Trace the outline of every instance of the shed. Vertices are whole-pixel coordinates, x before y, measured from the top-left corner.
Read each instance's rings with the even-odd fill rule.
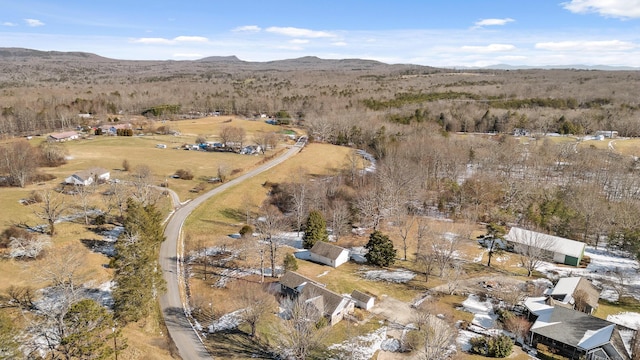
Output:
[[[314,245],[310,250],[310,260],[316,262],[336,268],[349,260],[349,252],[347,249],[334,245],[328,243],[323,241],[317,241]]]
[[[586,245],[585,243],[564,238],[536,232],[515,227],[512,227],[509,232],[505,237],[508,242],[515,245],[513,249],[517,252],[518,244],[531,247],[543,249],[547,254],[547,259],[559,263],[574,266],[578,266],[582,259]]]
[[[351,294],[351,298],[355,301],[355,306],[366,310],[370,310],[374,305],[375,298],[372,296],[364,293],[357,290],[353,290]]]

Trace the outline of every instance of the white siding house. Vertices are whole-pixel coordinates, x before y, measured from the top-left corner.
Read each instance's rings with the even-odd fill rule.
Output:
[[[347,249],[321,241],[317,241],[314,245],[310,250],[310,260],[315,262],[330,266],[335,268],[345,263],[349,260],[349,252]]]
[[[110,179],[110,173],[108,170],[101,168],[93,168],[91,169],[77,172],[70,176],[65,179],[65,184],[75,185],[79,185],[88,186],[96,182],[101,182],[106,181]]]

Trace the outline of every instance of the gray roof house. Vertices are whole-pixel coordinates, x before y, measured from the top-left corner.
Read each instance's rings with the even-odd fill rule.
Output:
[[[530,329],[531,336],[530,343],[534,348],[539,344],[544,344],[558,351],[561,355],[573,360],[581,359],[592,360],[631,360],[630,354],[621,335],[621,331],[634,331],[622,327],[611,322],[574,310],[559,306],[538,311],[537,319]]]
[[[295,272],[288,271],[280,278],[281,292],[291,298],[296,298],[314,306],[328,320],[330,325],[334,325],[343,319],[344,315],[352,312],[354,308],[354,303],[350,298],[338,294],[329,290],[323,285]]]
[[[309,260],[326,265],[336,268],[349,260],[349,252],[347,249],[334,245],[328,243],[323,241],[317,241],[314,245],[310,250],[310,256]]]
[[[548,260],[567,265],[578,266],[581,262],[586,244],[581,242],[537,232],[514,227],[512,227],[509,232],[504,238],[509,244],[514,245],[514,251],[518,251],[518,246],[526,246],[543,249],[546,252]]]
[[[103,168],[97,168],[97,167],[75,173],[65,179],[65,184],[75,185],[79,185],[88,186],[96,182],[106,181],[110,179],[110,172]]]

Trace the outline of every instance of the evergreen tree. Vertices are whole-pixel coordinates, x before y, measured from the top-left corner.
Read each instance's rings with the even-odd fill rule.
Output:
[[[84,299],[72,305],[64,316],[63,321],[66,330],[64,335],[57,350],[64,355],[65,359],[107,359],[111,357],[114,352],[114,348],[112,344],[117,344],[118,341],[113,342],[112,339],[120,337],[120,332],[114,331],[114,324],[112,314],[92,299]],[[120,345],[119,349],[122,349],[123,339],[120,339]]]
[[[303,246],[307,249],[311,248],[318,241],[328,241],[328,234],[326,226],[326,221],[322,213],[318,210],[314,210],[310,212],[306,222]]]
[[[395,261],[397,251],[394,247],[393,242],[385,235],[379,231],[376,230],[370,235],[369,240],[365,247],[368,251],[365,257],[370,264],[378,266],[391,266]]]
[[[144,206],[136,201],[128,199],[127,213],[124,223],[125,230],[115,244],[116,255],[112,260],[111,266],[115,269],[114,280],[116,284],[113,291],[114,309],[117,319],[122,322],[137,321],[147,316],[153,307],[153,303],[158,293],[164,290],[165,285],[158,261],[159,246],[164,239],[161,214],[151,205]]]
[[[285,271],[294,271],[298,270],[298,267],[297,260],[293,254],[290,253],[286,255],[284,259],[283,264]]]

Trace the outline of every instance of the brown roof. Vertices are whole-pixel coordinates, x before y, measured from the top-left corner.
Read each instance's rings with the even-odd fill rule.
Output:
[[[353,290],[351,297],[356,300],[365,303],[367,303],[373,296],[363,293],[357,290]]]
[[[323,241],[317,241],[314,245],[310,250],[310,252],[315,254],[332,260],[336,260],[345,249],[341,247],[334,245],[328,243]]]
[[[594,309],[598,307],[598,302],[600,295],[600,291],[596,289],[594,285],[590,281],[586,279],[581,277],[579,281],[573,294],[575,296],[576,292],[580,290],[584,291],[587,295],[587,303]]]
[[[290,289],[295,289],[302,285],[306,283],[314,283],[314,281],[304,276],[292,271],[287,271],[280,279],[279,281],[281,285],[286,287]]]
[[[58,140],[68,138],[73,136],[77,136],[79,135],[77,132],[73,131],[68,131],[70,132],[53,133],[49,135],[51,137]]]

